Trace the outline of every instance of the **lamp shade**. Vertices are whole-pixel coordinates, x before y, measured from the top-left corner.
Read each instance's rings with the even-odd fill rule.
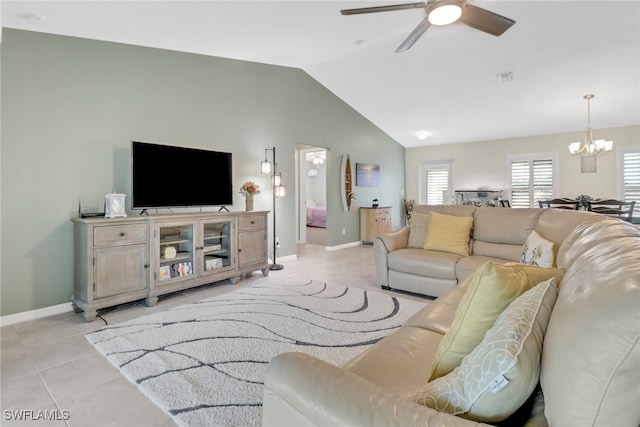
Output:
[[[274,189],[275,197],[280,198],[282,198],[286,196],[286,186],[282,185],[281,185],[274,187]]]
[[[270,174],[271,172],[271,162],[270,162],[266,160],[261,162],[261,173],[266,174]]]

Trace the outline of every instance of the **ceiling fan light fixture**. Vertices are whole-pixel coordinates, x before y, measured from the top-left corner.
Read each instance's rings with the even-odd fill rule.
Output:
[[[436,4],[432,10],[428,13],[428,19],[431,24],[441,26],[450,24],[458,20],[462,14],[462,8],[459,1],[443,1]]]

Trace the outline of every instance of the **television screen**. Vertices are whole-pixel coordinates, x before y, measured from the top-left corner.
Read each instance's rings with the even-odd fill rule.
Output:
[[[136,141],[132,141],[131,149],[132,169],[132,209],[183,207],[225,206],[233,204],[232,185],[232,154],[223,152],[164,145]]]

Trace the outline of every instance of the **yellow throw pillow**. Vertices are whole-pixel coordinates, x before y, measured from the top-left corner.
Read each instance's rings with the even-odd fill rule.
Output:
[[[449,373],[459,366],[463,358],[471,352],[482,340],[485,334],[493,325],[496,319],[509,304],[522,294],[537,284],[553,277],[559,284],[564,274],[564,269],[544,268],[520,264],[503,265],[487,262],[474,273],[469,288],[463,297],[456,311],[454,320],[450,328],[441,341],[437,350],[430,380],[433,380]]]
[[[535,265],[541,267],[555,267],[555,263],[554,242],[547,240],[534,230],[529,235],[523,246],[523,251],[521,257],[521,264]]]
[[[460,217],[431,212],[427,233],[423,249],[452,253],[464,256],[469,256],[469,245],[470,233],[473,222],[473,217]]]
[[[541,355],[544,336],[557,297],[556,280],[552,278],[535,286],[514,300],[500,315],[481,343],[452,372],[429,383],[415,397],[416,402],[435,409],[475,421],[495,423],[505,419],[517,411],[531,395],[539,381]]]

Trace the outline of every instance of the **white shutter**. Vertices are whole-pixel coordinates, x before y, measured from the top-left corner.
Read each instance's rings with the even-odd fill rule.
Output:
[[[510,203],[513,208],[524,208],[539,207],[538,201],[553,198],[554,192],[555,175],[554,170],[554,159],[550,156],[531,154],[533,155],[510,156],[509,164],[510,170]]]
[[[553,163],[551,159],[541,159],[539,160],[533,160],[533,206],[529,207],[539,207],[538,201],[542,200],[547,200],[553,198]]]
[[[511,164],[511,199],[510,203],[513,208],[528,208],[530,205],[530,163],[527,159],[523,161],[513,161]]]
[[[444,204],[444,192],[449,189],[449,168],[434,168],[426,170],[426,193],[427,199],[426,201],[428,205],[440,205]]]
[[[636,217],[640,215],[640,152],[628,152],[623,154],[623,199],[628,202],[632,201],[636,201],[636,204],[633,217]]]

